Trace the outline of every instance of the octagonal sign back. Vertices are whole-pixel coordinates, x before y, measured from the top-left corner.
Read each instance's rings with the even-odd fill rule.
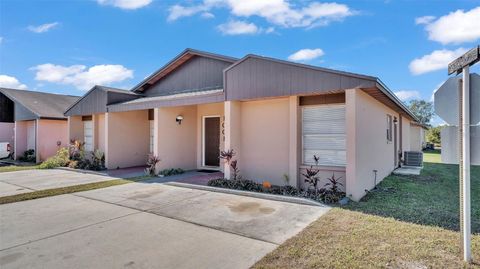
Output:
[[[458,126],[459,122],[459,110],[460,106],[459,101],[459,83],[461,76],[449,78],[434,94],[434,105],[435,113],[449,125]],[[474,73],[470,75],[470,121],[471,125],[476,125],[480,124],[480,76]]]

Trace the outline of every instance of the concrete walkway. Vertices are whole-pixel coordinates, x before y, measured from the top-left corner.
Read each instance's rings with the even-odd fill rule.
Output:
[[[0,228],[0,268],[190,268],[247,268],[286,240],[300,231],[310,223],[328,211],[329,207],[316,207],[206,191],[175,187],[159,183],[132,183],[97,190],[15,203],[0,206],[1,217]]]
[[[34,169],[30,170],[27,170],[11,172],[6,172],[0,173],[0,197],[13,195],[22,193],[26,193],[41,190],[85,184],[89,183],[105,181],[115,179],[111,177],[105,176],[86,174],[72,171],[68,171],[57,169]]]

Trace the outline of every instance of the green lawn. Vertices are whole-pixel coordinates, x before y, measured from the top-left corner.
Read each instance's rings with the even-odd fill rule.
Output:
[[[472,204],[472,230],[474,234],[472,251],[475,263],[467,265],[462,262],[460,252],[458,178],[458,166],[438,163],[440,159],[438,150],[425,153],[424,168],[420,176],[390,176],[384,179],[377,189],[367,195],[358,203],[352,202],[342,208],[335,208],[312,224],[299,234],[286,242],[256,264],[254,268],[465,268],[480,268],[480,166],[471,166]]]
[[[441,163],[441,157],[440,150],[427,150],[429,151],[424,151],[424,162],[435,163]]]

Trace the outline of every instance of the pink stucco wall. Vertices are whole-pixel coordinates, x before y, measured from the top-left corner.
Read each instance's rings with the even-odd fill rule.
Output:
[[[403,150],[402,154],[406,151],[410,151],[411,149],[411,144],[410,146],[411,141],[410,137],[411,133],[411,128],[410,121],[408,118],[404,117],[402,117],[402,144]]]
[[[179,107],[166,107],[155,109],[154,116],[155,131],[156,135],[154,143],[154,154],[162,160],[158,166],[159,170],[171,168],[193,169],[197,168],[197,138],[198,134],[197,129],[198,122],[197,111],[197,106],[183,106]],[[182,115],[184,119],[180,125],[175,120],[178,115]]]
[[[373,170],[377,170],[377,184],[394,170],[394,142],[387,142],[386,135],[386,120],[387,114],[398,117],[398,113],[387,107],[359,89],[346,90],[346,101],[347,155],[346,183],[347,195],[354,200],[358,200],[366,194],[365,190],[373,189],[375,180]]]
[[[51,120],[41,119],[37,121],[37,136],[37,155],[39,159],[38,161],[43,161],[50,157],[55,155],[59,148],[62,147],[68,146],[69,142],[68,135],[68,122],[64,120]],[[60,146],[57,145],[60,143]]]
[[[15,148],[15,158],[22,156],[25,151],[29,149],[33,149],[36,150],[36,121],[32,120],[28,121],[15,121],[15,142],[14,140]]]
[[[149,152],[149,130],[148,111],[146,110],[112,113],[105,113],[105,138],[106,166],[110,169],[129,167],[141,165],[145,165]]]
[[[241,102],[240,133],[240,150],[241,154],[238,161],[242,176],[259,182],[268,181],[276,185],[285,185],[283,174],[289,174],[290,168],[289,164],[290,132],[289,117],[290,119],[289,98],[277,98],[277,99],[257,101]]]
[[[0,141],[1,143],[6,142],[8,142],[13,150],[14,146],[14,129],[15,125],[14,123],[0,122]]]
[[[68,134],[69,140],[74,140],[83,141],[83,126],[82,117],[80,116],[69,116],[68,119]]]

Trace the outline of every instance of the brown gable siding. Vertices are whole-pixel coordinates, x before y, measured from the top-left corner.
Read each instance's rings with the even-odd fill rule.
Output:
[[[359,88],[374,87],[376,83],[374,78],[370,77],[340,72],[331,71],[326,69],[318,68],[257,56],[248,56],[225,71],[225,78],[224,85],[227,100],[244,100],[267,97],[286,96],[319,93],[328,93],[346,89]]]
[[[106,112],[107,97],[107,93],[105,91],[96,89],[92,89],[91,91],[86,94],[83,98],[69,109],[65,114],[66,116],[83,115],[89,115],[97,113],[102,113]]]
[[[201,90],[214,89],[223,88],[223,70],[231,64],[230,62],[199,56],[194,56],[170,73],[151,86],[143,92],[147,96],[152,96],[172,94],[183,92]]]

